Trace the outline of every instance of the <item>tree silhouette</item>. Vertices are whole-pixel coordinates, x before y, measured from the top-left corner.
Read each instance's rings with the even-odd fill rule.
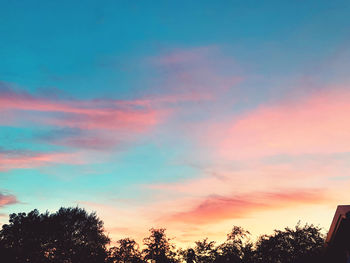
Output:
[[[117,243],[118,245],[109,249],[109,254],[108,263],[139,263],[143,262],[141,252],[139,249],[139,246],[134,239],[124,238],[124,239],[120,239]]]
[[[217,250],[215,246],[216,241],[208,241],[208,238],[206,238],[202,240],[204,241],[196,241],[195,243],[196,245],[194,249],[196,255],[196,259],[198,263],[210,263],[214,262],[217,257]]]
[[[203,240],[195,242],[194,248],[180,249],[175,253],[175,247],[165,233],[165,229],[150,229],[150,235],[143,240],[145,248],[141,251],[135,240],[129,238],[125,238],[118,241],[116,246],[111,248],[107,251],[106,246],[109,242],[109,238],[104,234],[103,223],[94,213],[87,213],[84,209],[77,207],[73,208],[62,208],[51,214],[47,212],[42,214],[37,209],[27,213],[10,214],[9,223],[3,225],[0,231],[0,262],[9,263],[141,263],[149,262],[156,263],[173,263],[177,262],[198,263],[290,263],[334,262],[334,258],[326,259],[323,253],[324,237],[321,233],[321,229],[311,224],[302,226],[298,223],[294,228],[286,228],[282,230],[275,230],[273,234],[261,236],[254,244],[250,241],[250,233],[240,227],[234,226],[224,243],[217,246],[214,241],[209,241],[207,237]]]
[[[103,223],[94,213],[89,214],[83,209],[77,207],[75,208],[62,208],[56,213],[51,215],[50,218],[53,232],[52,237],[54,238],[52,246],[54,250],[54,257],[56,261],[70,260],[70,262],[84,262],[88,263],[103,262],[107,255],[106,252],[105,245],[109,243],[109,238],[104,234]]]
[[[9,224],[3,225],[0,234],[0,242],[4,253],[2,258],[6,258],[6,263],[12,263],[35,262],[35,263],[48,262],[81,263],[79,262],[92,263],[103,263],[106,257],[106,251],[105,246],[109,242],[109,238],[103,233],[103,222],[93,213],[89,214],[83,209],[77,207],[75,208],[62,208],[54,214],[45,213],[40,215],[36,209],[27,214],[26,213],[12,214],[10,216]]]
[[[256,244],[256,258],[257,262],[286,263],[319,262],[321,253],[324,245],[324,238],[320,231],[321,229],[311,224],[311,225],[300,226],[299,222],[294,229],[289,228],[285,228],[284,231],[276,229],[272,235],[264,235],[260,237]]]
[[[156,229],[152,228],[148,231],[150,231],[150,236],[144,239],[144,244],[146,247],[143,251],[144,256],[145,260],[155,261],[157,263],[163,263],[176,262],[175,257],[176,253],[174,251],[175,247],[174,245],[170,243],[170,239],[166,237],[165,230],[164,228]]]
[[[216,263],[223,262],[242,263],[246,263],[253,262],[253,253],[252,249],[253,245],[250,241],[249,237],[250,233],[242,228],[237,226],[234,226],[231,232],[227,236],[227,241],[222,244],[218,247],[218,254],[215,260]]]
[[[1,256],[2,259],[6,259],[6,262],[10,263],[29,262],[46,262],[48,253],[50,249],[49,247],[51,236],[46,235],[49,227],[48,222],[49,217],[48,213],[43,214],[39,214],[38,210],[34,210],[27,214],[25,213],[11,214],[9,217],[9,224],[4,224],[0,232]]]
[[[195,261],[195,252],[192,248],[188,248],[190,249],[187,249],[186,254],[186,263],[194,263]]]
[[[196,255],[194,249],[190,248],[185,249],[179,248],[176,253],[177,254],[178,262],[194,263],[197,262],[196,257]]]

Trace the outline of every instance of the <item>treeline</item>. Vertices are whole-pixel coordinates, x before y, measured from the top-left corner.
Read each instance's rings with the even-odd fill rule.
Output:
[[[199,263],[219,263],[223,262],[242,263],[286,263],[321,262],[324,242],[324,237],[321,233],[320,228],[313,225],[302,225],[298,224],[293,228],[286,228],[282,230],[276,230],[270,235],[263,235],[254,242],[250,238],[250,233],[240,227],[234,226],[224,243],[219,244],[206,238],[197,242],[190,248],[176,248],[171,239],[166,236],[165,229],[151,229],[148,237],[143,239],[143,248],[142,250],[135,240],[129,238],[121,239],[111,246],[109,238],[104,231],[103,223],[95,213],[88,213],[84,209],[77,207],[73,208],[62,208],[54,213],[40,213],[36,210],[27,213],[10,214],[9,223],[3,225],[0,234],[0,262],[9,263],[22,263],[26,262],[35,263],[141,263],[149,262],[160,263],[176,263],[180,262]]]

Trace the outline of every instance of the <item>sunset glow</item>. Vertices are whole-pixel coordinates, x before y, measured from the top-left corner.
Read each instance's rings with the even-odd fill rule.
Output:
[[[164,227],[177,244],[185,246],[204,237],[219,241],[224,239],[234,224],[250,230],[254,237],[280,227],[295,225],[298,221],[316,224],[328,230],[337,204],[349,204],[350,198],[347,194],[350,184],[350,88],[349,3],[344,1],[217,1],[175,1],[98,2],[42,1],[37,2],[5,1],[0,9],[1,31],[0,50],[0,224],[6,223],[10,213],[36,209],[54,211],[63,206],[78,206],[97,212],[113,242],[122,237],[134,237],[139,243],[151,227]]]

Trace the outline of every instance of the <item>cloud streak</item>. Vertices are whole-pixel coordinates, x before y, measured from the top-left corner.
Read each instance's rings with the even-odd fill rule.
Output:
[[[80,165],[86,163],[82,157],[79,153],[54,153],[56,152],[49,153],[39,153],[26,151],[24,152],[10,151],[6,152],[0,152],[0,171],[6,171],[14,169],[29,169],[56,164],[69,164]]]
[[[0,208],[8,205],[12,205],[18,203],[18,201],[16,197],[14,195],[6,194],[0,192]]]
[[[25,93],[19,93],[8,89],[0,93],[0,110],[7,111],[15,111],[17,116],[21,116],[21,114],[29,115],[32,119],[49,125],[61,127],[73,127],[81,129],[122,130],[141,131],[157,123],[160,119],[162,111],[154,109],[147,105],[147,101],[91,100],[82,101],[76,100],[56,100],[35,96]],[[46,115],[35,115],[36,112],[48,113]]]
[[[327,196],[325,190],[315,189],[288,189],[284,191],[272,192],[256,192],[239,195],[226,196],[214,195],[206,197],[191,209],[187,211],[175,213],[163,219],[167,222],[179,222],[193,224],[202,224],[217,223],[224,220],[231,219],[245,218],[259,212],[264,211],[298,206],[303,205],[307,205],[320,203],[326,200]]]

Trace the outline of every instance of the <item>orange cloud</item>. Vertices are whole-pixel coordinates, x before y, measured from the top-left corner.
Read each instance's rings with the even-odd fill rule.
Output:
[[[209,196],[200,201],[194,208],[184,212],[178,212],[164,218],[165,222],[179,222],[195,224],[201,224],[216,223],[223,220],[230,219],[244,218],[254,213],[263,211],[283,208],[288,207],[294,207],[298,205],[313,204],[321,203],[327,199],[326,193],[324,190],[314,189],[300,189],[296,190],[288,190],[277,192],[255,192],[242,195],[232,196],[223,196],[217,195]]]

